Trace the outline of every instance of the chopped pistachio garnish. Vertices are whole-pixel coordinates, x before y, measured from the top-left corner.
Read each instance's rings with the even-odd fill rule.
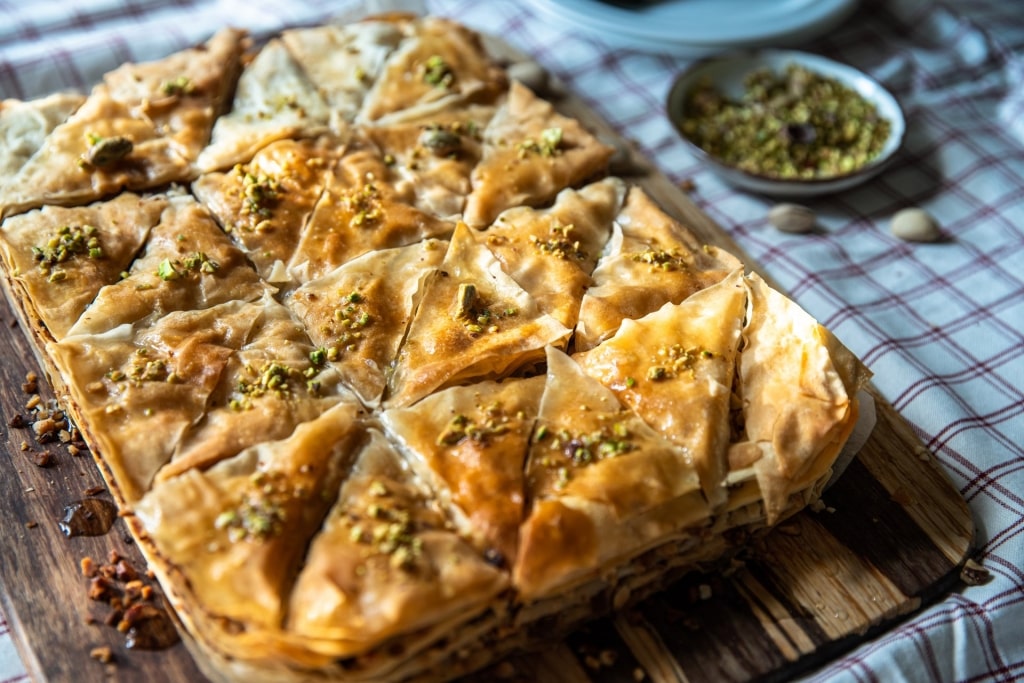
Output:
[[[497,323],[500,319],[513,317],[517,315],[518,311],[515,307],[507,306],[498,313],[492,312],[485,304],[475,284],[471,283],[460,283],[451,310],[451,316],[453,320],[462,322],[465,328],[470,334],[475,336],[484,333],[496,333],[501,329]]]
[[[655,248],[650,248],[644,251],[631,253],[630,257],[633,261],[650,265],[654,269],[658,269],[666,271],[676,271],[688,269],[689,264],[683,253],[677,247],[670,250],[666,250]]]
[[[333,317],[334,323],[325,324],[322,329],[324,334],[331,337],[331,342],[322,349],[326,355],[325,360],[333,362],[339,360],[344,353],[354,351],[365,337],[364,330],[374,323],[374,318],[365,307],[366,299],[359,291],[353,291],[348,294],[341,296],[340,305],[334,310]]]
[[[165,259],[159,264],[156,275],[162,280],[167,281],[171,281],[179,278],[181,275],[175,267],[173,263],[170,259]]]
[[[531,153],[535,153],[545,157],[557,156],[562,150],[563,136],[563,132],[561,128],[555,127],[543,130],[538,139],[528,138],[520,142],[517,146],[520,157],[524,157]]]
[[[459,152],[462,147],[462,137],[450,127],[439,125],[427,125],[419,137],[419,145],[425,148],[437,156],[450,156]]]
[[[123,136],[117,136],[105,138],[94,133],[87,133],[87,140],[90,146],[80,159],[89,166],[101,168],[114,164],[132,153],[134,145],[131,140]]]
[[[105,377],[114,382],[129,381],[136,385],[146,382],[162,382],[177,383],[182,381],[181,377],[174,370],[167,359],[151,358],[146,348],[140,346],[123,369],[112,368],[105,373]]]
[[[428,58],[423,66],[423,80],[427,83],[436,87],[446,89],[450,88],[454,84],[455,76],[454,71],[440,55],[433,55]]]
[[[40,270],[49,276],[50,281],[61,281],[67,276],[63,270],[56,268],[57,264],[64,263],[77,255],[84,255],[92,259],[98,259],[104,256],[97,229],[92,225],[76,226],[65,225],[58,228],[54,234],[42,245],[32,247],[32,255]]]
[[[674,378],[685,372],[692,374],[695,362],[699,359],[709,360],[715,355],[709,350],[696,348],[684,349],[679,343],[659,348],[653,361],[647,372],[647,379],[653,381],[662,381]]]
[[[175,78],[164,81],[161,87],[161,92],[166,95],[170,96],[179,95],[189,95],[195,91],[195,84],[187,77],[182,75]]]
[[[556,222],[551,225],[549,236],[545,241],[534,235],[529,235],[529,241],[542,253],[551,255],[563,260],[572,258],[584,260],[588,255],[581,248],[579,240],[573,238],[571,234],[575,229],[574,224],[560,225]]]
[[[472,316],[474,305],[477,299],[477,290],[474,284],[470,283],[460,283],[457,293],[456,302],[456,318],[467,318]]]
[[[775,178],[821,178],[849,173],[869,163],[881,152],[890,133],[891,123],[880,114],[874,104],[840,81],[791,63],[781,74],[765,68],[747,74],[743,96],[735,100],[728,99],[708,82],[698,84],[687,98],[687,116],[682,125],[683,132],[698,146],[727,164],[752,173]]]
[[[243,167],[239,165],[234,168],[241,175],[243,204],[241,210],[242,214],[266,218],[271,215],[271,211],[284,189],[280,184],[279,180],[262,172],[255,174],[248,171]]]
[[[457,414],[451,418],[436,440],[438,446],[454,446],[465,440],[469,440],[485,446],[494,437],[508,433],[517,421],[523,421],[526,417],[520,413],[510,414],[503,409],[500,403],[496,402],[485,406],[478,406],[478,415],[475,419],[465,414]]]
[[[284,400],[294,395],[298,387],[304,387],[307,393],[316,396],[320,390],[320,383],[308,376],[304,371],[273,361],[268,361],[258,369],[248,364],[245,369],[251,379],[240,379],[235,390],[238,395],[229,400],[229,406],[236,410],[244,410],[252,407],[252,400],[269,394]]]
[[[282,475],[259,472],[252,477],[237,507],[223,512],[215,518],[214,525],[217,529],[227,530],[229,540],[236,542],[243,540],[259,542],[279,533],[286,519],[286,513],[282,504],[294,494],[284,481]]]
[[[616,415],[603,416],[603,423],[598,429],[587,432],[575,433],[565,429],[554,431],[542,426],[537,432],[534,442],[547,444],[548,448],[569,459],[574,466],[585,466],[607,458],[614,457],[634,450],[635,446],[631,441],[632,435],[627,425]],[[564,464],[553,458],[541,461],[549,465]]]
[[[189,271],[196,271],[207,274],[211,274],[218,270],[219,266],[218,262],[212,261],[204,252],[196,252],[183,259],[184,268]]]
[[[341,201],[352,213],[351,225],[359,227],[371,227],[384,216],[381,208],[380,193],[372,178],[368,178],[363,185],[352,190],[341,197]]]
[[[212,274],[218,270],[220,264],[210,259],[204,252],[196,252],[180,260],[167,258],[161,261],[156,273],[159,278],[165,281],[177,280],[189,274],[201,273]]]

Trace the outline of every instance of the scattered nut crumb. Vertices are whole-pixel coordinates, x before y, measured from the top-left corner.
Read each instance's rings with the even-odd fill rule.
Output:
[[[991,573],[979,563],[971,559],[967,559],[961,571],[960,575],[961,581],[970,586],[978,585],[982,585],[989,582],[992,578]]]
[[[113,654],[111,648],[108,646],[104,646],[100,647],[96,647],[89,651],[90,657],[102,663],[110,663],[113,659]]]
[[[690,178],[685,178],[678,183],[678,188],[685,192],[690,193],[698,189],[694,180]]]
[[[44,468],[50,467],[54,464],[55,460],[53,453],[50,451],[41,451],[31,455],[33,462],[37,467]]]
[[[25,524],[25,527],[29,529],[33,529],[37,527],[38,523],[34,521],[30,521]]]

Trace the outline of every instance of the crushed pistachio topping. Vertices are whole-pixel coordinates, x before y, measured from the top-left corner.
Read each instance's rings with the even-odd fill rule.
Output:
[[[332,338],[330,344],[314,351],[318,359],[323,358],[320,362],[312,361],[317,367],[327,361],[337,361],[346,353],[354,352],[365,338],[365,329],[373,324],[374,319],[366,307],[366,297],[356,290],[341,296],[340,305],[333,311],[333,322],[323,326],[323,333]]]
[[[521,412],[513,413],[504,410],[500,402],[494,402],[484,406],[478,406],[478,415],[474,418],[465,414],[456,414],[449,421],[436,440],[438,446],[454,446],[466,440],[485,445],[493,438],[508,433],[516,424],[526,418]]]
[[[548,449],[566,458],[576,467],[585,466],[632,451],[637,447],[631,441],[633,435],[619,414],[607,414],[598,416],[602,424],[596,429],[585,432],[573,432],[567,429],[552,430],[543,425],[536,430],[533,442],[546,445]],[[564,461],[544,455],[540,460],[540,464],[550,467],[565,465]]]
[[[174,281],[190,274],[214,274],[219,268],[219,263],[210,259],[204,252],[195,252],[181,259],[173,259],[167,258],[161,261],[155,274],[162,280],[167,281]]]
[[[93,259],[103,258],[104,252],[101,245],[97,228],[91,225],[77,226],[63,225],[43,244],[32,247],[32,255],[40,270],[54,283],[66,279],[66,272],[58,266],[76,256],[83,255]]]
[[[678,248],[674,248],[670,250],[666,250],[654,248],[649,248],[647,250],[630,254],[630,258],[635,262],[648,264],[654,269],[658,269],[666,271],[676,271],[688,269],[689,264],[686,258]]]
[[[746,75],[742,97],[730,100],[707,82],[699,84],[686,100],[687,116],[681,129],[695,144],[727,164],[748,172],[775,178],[822,178],[849,173],[871,162],[884,149],[892,124],[880,114],[875,106],[854,90],[837,80],[791,63],[783,72],[776,73],[769,69],[759,69]]]
[[[551,255],[562,260],[577,259],[586,259],[587,253],[581,248],[579,239],[574,239],[572,233],[575,229],[574,224],[560,225],[556,222],[551,225],[548,239],[542,239],[533,234],[529,236],[530,243],[542,253]]]
[[[475,284],[471,283],[460,283],[452,306],[452,318],[457,321],[462,322],[465,328],[471,335],[475,336],[485,333],[493,333],[498,332],[500,328],[498,324],[499,320],[514,317],[519,313],[515,307],[506,307],[496,313],[487,307]]]
[[[439,125],[428,125],[422,131],[419,138],[419,145],[437,156],[450,156],[458,153],[462,147],[462,137],[450,127]]]
[[[562,151],[563,137],[563,130],[559,127],[554,127],[543,130],[537,139],[527,138],[520,142],[517,146],[518,153],[521,159],[531,153],[534,153],[544,157],[550,157],[558,155]]]
[[[350,224],[359,227],[371,227],[384,216],[381,208],[380,193],[371,174],[368,175],[364,184],[342,196],[341,201],[353,215]]]
[[[423,66],[423,73],[422,77],[425,82],[438,88],[447,89],[451,88],[454,83],[455,78],[455,74],[450,65],[439,55],[432,55],[426,61]]]
[[[111,165],[125,158],[132,152],[134,147],[133,143],[129,138],[122,136],[104,137],[90,131],[86,136],[89,147],[82,155],[79,164],[86,166],[101,168]]]
[[[240,165],[236,165],[235,170],[241,175],[242,185],[241,193],[243,200],[241,211],[242,215],[251,215],[263,218],[270,217],[274,204],[280,199],[280,194],[284,191],[278,179],[274,178],[263,172],[253,173],[246,170]]]
[[[258,369],[249,363],[245,368],[248,378],[239,380],[235,390],[236,396],[230,399],[229,407],[236,410],[245,410],[251,408],[255,399],[268,395],[275,396],[280,399],[292,398],[303,386],[307,393],[314,396],[319,395],[320,384],[315,378],[319,371],[315,368],[304,371],[273,361],[268,361]]]
[[[149,349],[140,346],[135,352],[123,369],[112,369],[105,373],[105,377],[114,382],[130,382],[136,385],[146,382],[158,382],[177,383],[181,381],[180,377],[174,370],[173,366],[165,359],[151,357]]]
[[[183,75],[170,79],[163,82],[160,88],[162,93],[169,96],[182,95],[187,95],[192,94],[195,90],[195,84],[187,77]]]
[[[675,378],[684,373],[693,374],[695,364],[698,359],[710,359],[715,356],[710,350],[693,348],[685,349],[679,344],[660,347],[647,372],[646,378],[651,381],[662,381]]]
[[[361,510],[355,510],[346,517],[349,527],[349,538],[355,543],[365,546],[374,553],[386,555],[391,568],[409,571],[415,569],[417,560],[423,552],[422,539],[416,535],[416,527],[409,509],[393,496],[392,492],[386,484],[379,480],[372,480],[367,491],[374,501]]]
[[[215,528],[227,531],[229,540],[236,542],[243,540],[259,542],[280,533],[286,518],[285,501],[296,496],[297,492],[290,489],[285,482],[283,474],[259,471],[253,474],[249,479],[248,485],[237,507],[225,511],[216,517],[214,524]]]

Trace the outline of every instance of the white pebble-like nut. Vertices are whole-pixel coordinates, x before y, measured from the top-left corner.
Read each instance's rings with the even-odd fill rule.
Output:
[[[775,206],[769,211],[767,216],[769,223],[782,232],[801,234],[810,232],[815,229],[817,222],[815,213],[809,208],[801,205],[789,203],[782,203]]]
[[[894,236],[907,241],[922,242],[933,242],[939,239],[941,235],[937,222],[928,212],[919,208],[909,208],[898,211],[891,219],[891,231]]]
[[[507,68],[507,74],[509,79],[518,81],[537,94],[545,94],[549,87],[549,75],[546,69],[537,62],[532,60],[526,60],[511,64]]]

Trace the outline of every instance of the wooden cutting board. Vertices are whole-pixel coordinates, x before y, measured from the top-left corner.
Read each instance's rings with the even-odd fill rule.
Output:
[[[482,680],[597,683],[780,680],[820,665],[908,615],[953,586],[972,547],[973,523],[966,503],[894,408],[876,396],[877,425],[857,458],[823,497],[826,510],[801,512],[758,543],[729,577],[689,577],[630,611],[594,623],[547,651],[518,657],[477,679]],[[38,367],[12,310],[0,303],[0,395],[5,436],[0,444],[0,595],[14,639],[30,676],[36,681],[165,681],[180,683],[204,680],[182,644],[160,651],[128,650],[116,629],[87,621],[108,611],[87,597],[88,583],[78,568],[81,557],[105,558],[112,548],[141,568],[145,563],[120,519],[106,536],[65,538],[58,527],[64,508],[104,482],[88,455],[73,456],[62,446],[37,444],[29,431],[6,425],[13,415],[26,412],[25,375]],[[664,176],[650,168],[631,177],[705,241],[726,248],[752,264],[735,243]],[[558,103],[561,110],[580,119],[609,140],[616,134],[576,98],[564,97]],[[89,657],[97,646],[110,646],[115,661],[105,665]],[[32,455],[48,448],[54,454],[54,464],[43,469],[34,464]]]

